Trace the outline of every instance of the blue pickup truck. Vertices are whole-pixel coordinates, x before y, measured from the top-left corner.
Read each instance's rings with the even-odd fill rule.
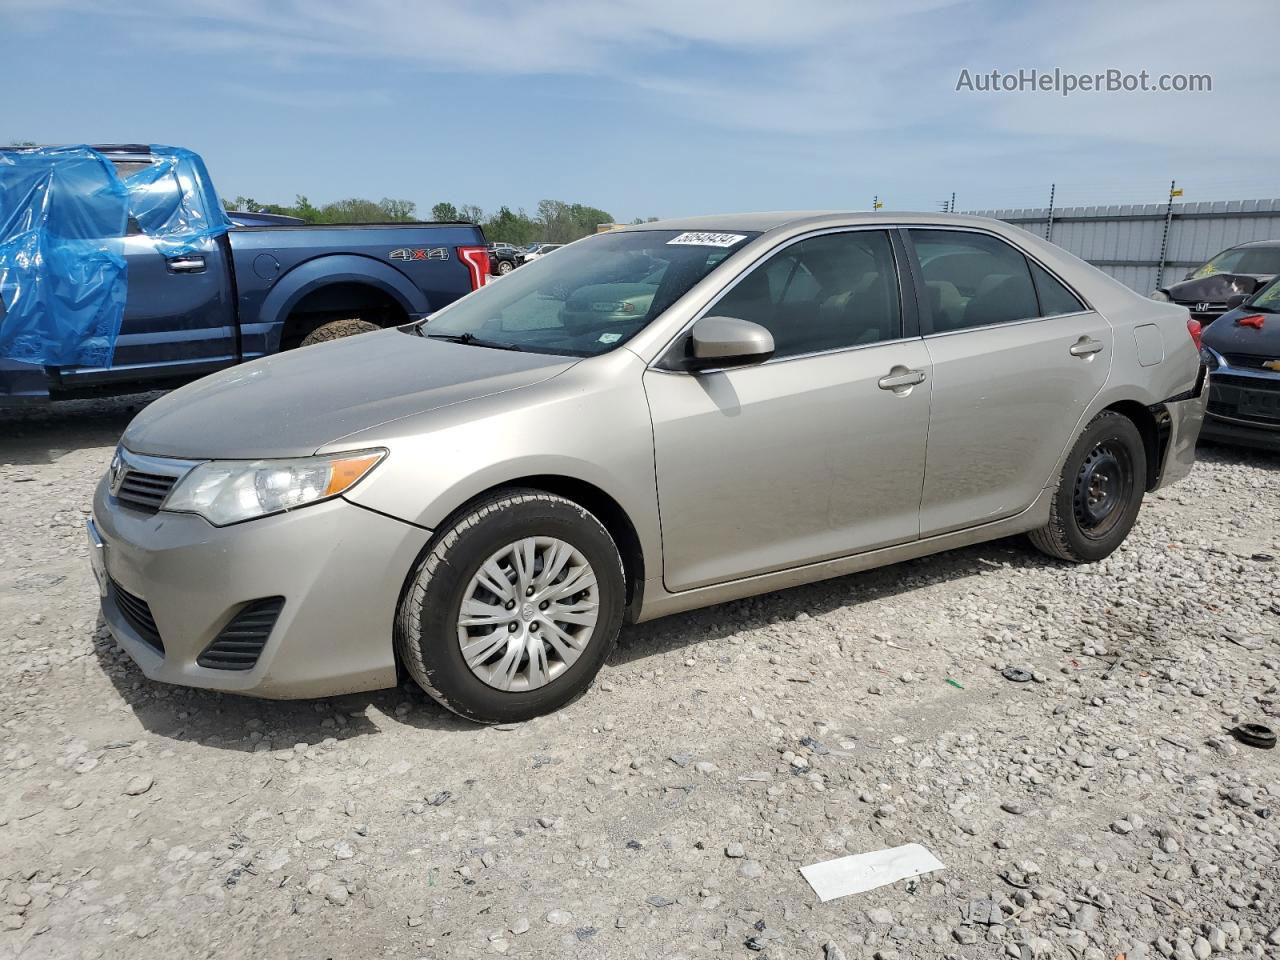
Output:
[[[205,219],[219,225],[196,240],[179,245],[140,226],[131,198],[123,236],[111,239],[124,263],[123,312],[108,348],[89,363],[51,363],[15,349],[6,350],[0,335],[0,404],[171,387],[228,366],[311,343],[413,321],[435,311],[483,284],[490,275],[486,241],[479,227],[466,223],[423,223],[312,225],[210,211]],[[66,156],[95,158],[125,186],[142,183],[154,163],[171,160],[177,149],[126,145],[83,148]],[[152,195],[174,182],[193,195],[217,199],[208,179],[202,162],[181,166],[181,177],[154,180],[147,188]],[[22,290],[0,273],[0,333]],[[3,178],[17,179],[22,165],[2,161],[22,151],[0,151],[0,202],[5,196]],[[0,228],[9,220],[11,235],[18,211],[0,209]],[[13,189],[8,197],[30,196],[32,190]],[[86,190],[85,205],[96,203],[93,190]],[[38,287],[40,278],[29,274],[27,287]],[[33,313],[30,324],[51,322]]]

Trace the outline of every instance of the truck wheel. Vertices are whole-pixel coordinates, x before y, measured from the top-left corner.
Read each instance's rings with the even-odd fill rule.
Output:
[[[504,276],[510,273],[514,269],[514,265],[510,261],[504,260],[497,261],[496,271],[498,275]]]
[[[323,324],[313,330],[301,341],[300,346],[306,346],[364,333],[373,332],[381,329],[377,324],[357,318],[331,321]]]
[[[1104,411],[1087,425],[1066,459],[1051,504],[1050,520],[1044,527],[1028,534],[1033,546],[1050,556],[1076,563],[1098,561],[1112,553],[1126,538],[1137,517],[1145,491],[1146,463],[1145,450],[1140,434],[1132,421],[1118,412]]]
[[[566,499],[529,488],[501,492],[476,504],[439,535],[414,573],[397,612],[396,643],[401,659],[416,682],[441,705],[465,718],[481,723],[520,722],[557,709],[585,691],[613,649],[622,621],[625,601],[625,579],[620,555],[608,531],[589,511]]]

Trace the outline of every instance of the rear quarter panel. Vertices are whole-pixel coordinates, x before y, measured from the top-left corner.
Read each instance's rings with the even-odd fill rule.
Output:
[[[277,351],[285,319],[294,305],[305,295],[330,283],[355,282],[372,285],[396,299],[412,318],[433,312],[471,291],[470,273],[457,256],[457,247],[484,245],[483,233],[472,225],[395,224],[251,227],[233,229],[229,234],[236,282],[243,357],[247,359]],[[423,259],[391,257],[396,251],[444,251]]]

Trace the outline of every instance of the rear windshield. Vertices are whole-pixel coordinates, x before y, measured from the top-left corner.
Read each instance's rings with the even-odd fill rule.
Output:
[[[651,322],[722,261],[759,234],[755,232],[714,233],[655,230],[615,232],[597,235],[556,249],[555,255],[538,259],[468,295],[433,316],[419,331],[426,336],[535,352],[579,356],[595,356],[620,346]]]

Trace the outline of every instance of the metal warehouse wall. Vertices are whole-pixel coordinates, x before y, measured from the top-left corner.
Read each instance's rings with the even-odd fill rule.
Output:
[[[1161,273],[1165,285],[1182,279],[1186,272],[1225,248],[1256,239],[1280,239],[1280,199],[1186,203],[1054,208],[1049,226],[1049,208],[971,211],[975,215],[1004,220],[1049,240],[1098,267],[1141,294],[1148,294],[1158,286]]]

